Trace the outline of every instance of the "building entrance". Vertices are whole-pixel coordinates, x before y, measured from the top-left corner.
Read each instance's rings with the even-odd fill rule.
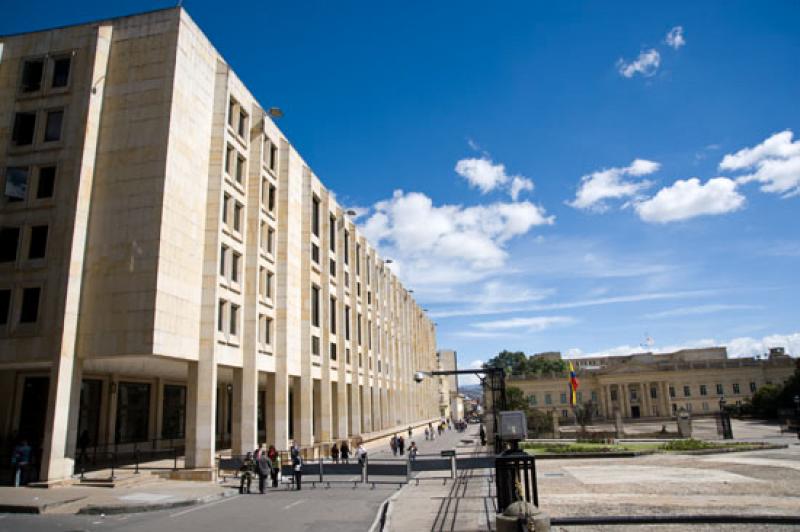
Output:
[[[47,411],[47,405],[49,394],[49,377],[26,377],[24,382],[18,429],[18,438],[26,440],[32,449],[32,459],[35,465],[30,470],[28,481],[38,481],[38,468],[41,463],[42,449]]]
[[[639,418],[640,416],[640,407],[638,406],[632,406],[631,409],[631,413],[633,418]]]

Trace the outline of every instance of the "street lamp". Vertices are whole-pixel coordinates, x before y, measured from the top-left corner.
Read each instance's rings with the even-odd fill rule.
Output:
[[[726,400],[724,396],[721,396],[719,402],[720,412],[724,411],[725,403],[726,405]]]
[[[351,209],[350,209],[346,211],[346,214],[349,216],[355,216],[357,214],[355,210]]]

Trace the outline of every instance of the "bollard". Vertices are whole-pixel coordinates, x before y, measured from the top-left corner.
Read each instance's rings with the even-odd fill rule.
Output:
[[[174,462],[173,471],[177,471],[178,467],[177,466],[178,455],[177,448],[173,447],[173,454]]]

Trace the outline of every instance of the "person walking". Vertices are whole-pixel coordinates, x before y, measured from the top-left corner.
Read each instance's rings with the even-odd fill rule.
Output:
[[[359,464],[363,466],[365,464],[367,457],[367,452],[363,445],[363,443],[359,443],[355,453],[356,458]]]
[[[408,452],[409,460],[412,461],[412,462],[416,460],[418,449],[416,444],[413,440],[408,448]]]
[[[271,476],[272,470],[272,463],[269,457],[265,444],[260,450],[259,456],[256,462],[256,468],[259,480],[258,485],[260,494],[265,494],[265,483],[267,478]]]
[[[405,441],[403,437],[401,436],[400,436],[397,442],[397,447],[399,451],[400,456],[403,456],[404,454],[405,445]]]
[[[340,448],[340,455],[343,463],[347,464],[349,463],[350,449],[348,444],[347,441],[342,441]]]
[[[330,450],[330,455],[333,462],[338,464],[339,462],[339,455],[340,451],[335,442],[334,442]]]
[[[255,463],[253,459],[253,452],[248,452],[240,468],[241,476],[240,486],[239,490],[240,494],[245,494],[245,483],[246,485],[246,493],[250,494],[253,473],[255,468]]]
[[[413,433],[412,428],[413,427],[409,426],[407,432],[409,440],[412,436]]]
[[[483,424],[481,424],[480,427],[479,436],[480,434],[481,445],[484,446],[486,445],[486,432]]]
[[[428,428],[426,427],[424,431],[425,439],[425,440],[429,440],[429,436],[430,436]]]
[[[394,456],[396,456],[398,451],[398,439],[397,434],[393,435],[389,442],[391,450]]]
[[[14,467],[14,486],[17,487],[23,486],[27,484],[27,472],[31,457],[31,448],[24,438],[13,450],[12,459],[12,464]]]
[[[298,451],[292,458],[292,465],[294,480],[296,486],[296,490],[301,490],[302,476],[302,469],[303,461]]]
[[[281,460],[280,455],[277,451],[273,445],[270,445],[266,455],[270,458],[271,466],[271,472],[270,472],[272,484],[273,489],[278,487],[278,479],[281,468]]]

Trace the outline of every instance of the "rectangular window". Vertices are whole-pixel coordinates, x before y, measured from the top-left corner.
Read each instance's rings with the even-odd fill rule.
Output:
[[[44,225],[42,226],[32,226],[31,231],[28,258],[31,259],[39,259],[45,257],[48,235],[48,226]]]
[[[226,246],[222,245],[221,248],[220,257],[219,272],[220,276],[225,277],[226,273],[226,268],[228,249]]]
[[[312,355],[316,356],[320,356],[320,338],[317,336],[312,336],[311,341],[311,349]]]
[[[552,404],[552,399],[551,394],[547,393],[546,395],[545,393],[545,404],[549,405]]]
[[[312,285],[311,290],[311,316],[312,326],[319,327],[320,323],[320,290],[318,286]]]
[[[611,390],[610,392],[611,400],[613,401],[617,401],[617,390]]]
[[[277,191],[276,187],[272,184],[269,185],[268,204],[268,212],[274,213],[276,201],[276,197]]]
[[[346,364],[348,364],[348,366],[351,362],[351,353],[350,348],[346,348],[345,352],[346,356]]]
[[[657,389],[658,388],[652,387],[650,389],[650,395],[652,399],[656,399],[658,398],[658,394]]]
[[[597,393],[596,391],[592,391],[591,394],[591,400],[593,403],[597,403],[598,399]]]
[[[750,392],[756,392],[757,388],[757,386],[755,382],[750,382]]]
[[[689,397],[691,394],[690,386],[684,386],[683,389],[683,393],[685,397]]]
[[[238,128],[238,135],[244,138],[246,137],[248,115],[245,111],[240,109],[239,115]]]
[[[235,177],[237,182],[241,184],[243,183],[244,176],[245,172],[245,160],[242,156],[237,156],[236,161],[236,168]]]
[[[7,167],[6,174],[4,193],[6,201],[11,202],[21,202],[25,200],[27,192],[29,171],[27,167]]]
[[[740,386],[738,383],[734,383],[732,386],[733,392],[735,394],[740,394]]]
[[[528,401],[529,405],[537,405],[537,396],[534,394],[532,394],[528,396]]]
[[[163,415],[162,438],[183,438],[185,433],[186,386],[165,385],[163,391]]]
[[[336,263],[334,259],[329,259],[329,272],[330,276],[335,278],[336,276]]]
[[[561,393],[560,396],[560,400],[561,404],[565,404],[567,401],[567,394],[565,393]]]
[[[334,216],[330,216],[329,223],[329,245],[330,251],[335,252],[336,248],[336,219]]]
[[[26,93],[35,92],[40,90],[41,86],[44,68],[44,59],[33,59],[24,61],[20,86],[21,92]]]
[[[64,114],[64,110],[56,110],[47,112],[45,131],[43,140],[46,142],[51,142],[61,140],[61,133]]]
[[[41,199],[53,197],[56,167],[54,166],[39,167],[39,175],[36,198]]]
[[[69,81],[70,68],[71,64],[71,57],[62,57],[60,58],[56,58],[53,62],[52,88],[62,88],[67,86]]]
[[[238,322],[239,306],[231,303],[230,308],[229,331],[229,335],[234,336],[238,336]]]
[[[225,309],[226,305],[225,301],[220,299],[218,303],[218,332],[224,332],[224,321]]]
[[[258,276],[258,295],[262,298],[266,298],[266,268],[260,266]]]
[[[362,315],[359,313],[357,313],[357,342],[360,347],[362,344]]]
[[[234,121],[236,114],[236,110],[237,102],[232,99],[229,100],[228,115],[228,125],[234,128]]]
[[[11,289],[4,289],[0,291],[0,325],[4,325],[8,324],[9,320],[10,313]]]
[[[349,264],[349,231],[345,230],[344,233],[344,239],[343,243],[344,247],[344,264],[347,265]]]
[[[232,252],[231,269],[231,281],[237,283],[239,282],[240,272],[241,254],[234,252]]]
[[[32,287],[23,289],[22,304],[20,318],[20,323],[33,323],[38,320],[40,292],[42,290],[38,287]]]
[[[267,346],[272,344],[272,326],[273,320],[268,317],[265,319],[265,323],[263,331],[264,337],[264,342]]]
[[[719,395],[723,395],[724,391],[723,390],[723,385],[721,384],[716,384],[716,394]]]
[[[350,316],[351,310],[350,312],[350,307],[346,305],[345,308],[345,339],[350,342],[350,333],[351,321]]]
[[[372,328],[371,323],[369,320],[367,323],[367,335],[368,343],[367,341],[368,349],[372,350]]]
[[[315,245],[317,244],[312,244],[311,247],[311,257],[313,262],[317,264],[319,264],[320,260],[320,251],[319,246]]]
[[[233,175],[232,168],[232,162],[234,155],[234,149],[229,143],[226,148],[225,154],[224,165],[224,170],[227,175]]]
[[[320,237],[320,200],[317,196],[312,196],[312,232],[315,236]]]
[[[266,280],[266,296],[269,300],[270,299],[272,298],[273,288],[272,290],[273,281],[273,277],[274,277],[273,273],[268,271],[267,273]]]
[[[356,275],[360,275],[361,268],[360,267],[361,260],[360,258],[361,250],[361,246],[357,242],[356,247]]]
[[[16,227],[2,227],[0,230],[0,262],[12,262],[16,260],[17,256],[17,252],[19,244],[20,228]]]
[[[261,182],[261,188],[260,201],[262,207],[266,208],[268,200],[268,192],[269,188],[268,182],[266,178],[262,177]]]
[[[270,254],[274,254],[274,241],[275,233],[274,229],[270,228],[269,228],[267,232],[267,252]]]
[[[142,383],[120,382],[118,386],[117,401],[117,418],[115,428],[115,443],[121,443],[147,441],[150,409],[150,384]]]
[[[15,146],[23,146],[33,144],[34,137],[36,126],[36,112],[16,112],[12,136],[12,141]]]
[[[670,385],[669,390],[669,394],[671,398],[675,398],[676,396],[676,391],[674,387]]]
[[[274,143],[270,143],[270,156],[269,167],[271,171],[276,171],[277,165],[278,147]]]
[[[223,195],[222,210],[222,220],[224,224],[229,225],[229,205],[231,198],[227,193]]]
[[[706,396],[707,394],[707,389],[706,385],[700,385],[699,391],[701,396]]]
[[[637,391],[633,389],[631,389],[629,394],[631,399],[633,400],[637,400],[638,398]]]
[[[337,359],[337,344],[332,342],[330,344],[330,352],[329,350],[331,360],[336,361]]]
[[[333,297],[331,297],[329,303],[329,312],[330,330],[330,334],[336,334],[337,319],[336,318],[336,299]]]
[[[241,217],[243,208],[242,204],[235,200],[234,205],[234,210],[233,229],[238,232],[241,232]]]

